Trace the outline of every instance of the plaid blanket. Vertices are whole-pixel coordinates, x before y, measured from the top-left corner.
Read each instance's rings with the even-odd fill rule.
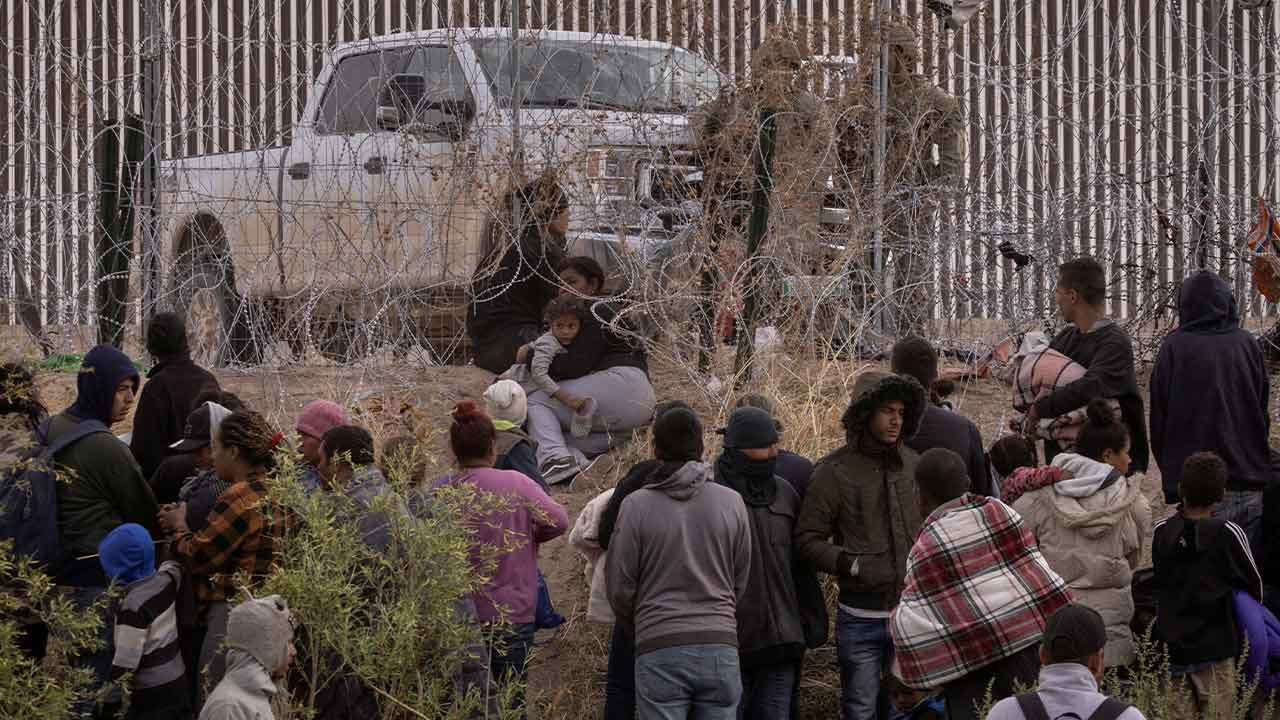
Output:
[[[1043,333],[1033,332],[1025,336],[1021,347],[1013,362],[1015,366],[1010,378],[1012,385],[1012,405],[1020,414],[1010,419],[1010,429],[1015,432],[1025,432],[1025,414],[1036,401],[1083,377],[1087,369],[1060,352],[1048,348],[1048,341]],[[1054,418],[1042,418],[1034,430],[1038,437],[1055,441],[1065,452],[1071,450],[1086,419],[1085,407]],[[1120,407],[1117,401],[1109,400],[1116,417],[1120,418]]]
[[[900,603],[892,612],[889,625],[895,651],[894,672],[910,688],[937,688],[1038,643],[1048,616],[1072,599],[1066,584],[1050,567],[1039,550],[1034,537],[1017,513],[997,499],[968,494],[938,508],[927,520],[909,555],[905,585]]]

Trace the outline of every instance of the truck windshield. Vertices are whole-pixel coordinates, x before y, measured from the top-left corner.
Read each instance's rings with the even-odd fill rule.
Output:
[[[669,46],[643,46],[595,41],[552,40],[541,38],[519,41],[519,91],[523,107],[572,107],[643,112],[685,112],[715,98],[721,88],[722,75],[697,54]],[[515,65],[510,38],[480,38],[471,40],[495,98],[501,106],[510,106],[512,93],[512,69]]]

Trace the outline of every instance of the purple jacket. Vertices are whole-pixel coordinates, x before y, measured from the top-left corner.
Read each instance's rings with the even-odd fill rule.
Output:
[[[555,501],[532,480],[520,472],[490,468],[467,470],[460,475],[443,478],[434,483],[436,487],[467,484],[510,505],[506,510],[466,518],[472,533],[471,563],[478,573],[483,573],[484,548],[503,548],[509,551],[498,557],[496,570],[485,586],[473,594],[479,620],[486,622],[505,620],[515,624],[533,623],[535,617],[538,588],[537,544],[554,539],[567,531],[570,522],[566,509]]]
[[[1271,671],[1271,661],[1280,655],[1280,622],[1271,612],[1248,593],[1236,589],[1233,593],[1234,606],[1240,634],[1248,646],[1248,657],[1244,665],[1244,673],[1249,682],[1257,682],[1261,692],[1268,692],[1280,686],[1280,672]]]

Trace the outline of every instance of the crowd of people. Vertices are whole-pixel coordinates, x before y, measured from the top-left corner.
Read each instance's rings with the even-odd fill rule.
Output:
[[[1062,264],[1054,296],[1064,328],[1047,344],[1015,355],[1015,373],[1061,357],[1081,370],[1013,393],[1025,412],[1018,430],[985,447],[977,427],[931,392],[938,378],[938,352],[921,337],[903,338],[892,350],[889,369],[861,372],[842,416],[843,444],[815,462],[784,449],[784,429],[768,397],[746,394],[736,401],[709,454],[702,417],[685,401],[656,404],[643,347],[626,331],[623,309],[603,297],[605,274],[590,258],[562,257],[565,198],[554,185],[536,183],[511,195],[530,219],[515,243],[497,244],[477,278],[470,327],[478,365],[498,376],[481,397],[455,406],[448,435],[455,472],[438,479],[421,478],[424,494],[462,487],[512,501],[473,520],[472,559],[484,585],[462,601],[490,639],[485,683],[524,682],[545,595],[537,547],[564,534],[587,560],[588,620],[611,625],[604,718],[797,718],[801,671],[809,651],[827,644],[834,623],[841,720],[977,719],[986,697],[996,701],[989,718],[1142,718],[1140,711],[1100,693],[1100,677],[1135,663],[1134,583],[1149,536],[1157,606],[1154,630],[1197,717],[1231,717],[1244,613],[1268,613],[1263,592],[1277,553],[1267,553],[1274,518],[1268,380],[1258,344],[1240,325],[1232,292],[1218,276],[1199,272],[1182,284],[1178,328],[1165,339],[1152,375],[1150,415],[1144,410],[1130,337],[1106,315],[1104,269],[1089,257]],[[86,717],[114,717],[122,700],[112,681],[128,677],[130,718],[267,719],[295,655],[294,632],[304,632],[281,596],[253,597],[289,528],[271,506],[269,479],[285,447],[294,447],[305,491],[345,497],[361,541],[378,553],[388,546],[387,520],[372,508],[388,488],[384,468],[413,442],[393,439],[382,448],[335,403],[315,399],[296,417],[294,443],[189,360],[181,319],[163,313],[150,321],[146,345],[154,361],[144,385],[132,360],[114,347],[96,346],[82,360],[74,404],[49,417],[29,371],[15,364],[0,367],[0,458],[11,463],[44,446],[68,479],[56,486],[59,561],[53,578],[74,605],[103,612],[101,648],[72,657],[105,691],[85,695],[75,711]],[[646,424],[652,454],[584,507],[574,523],[551,492]],[[325,702],[324,717],[377,717],[378,702],[356,684]],[[1153,452],[1171,512],[1156,523],[1141,483]],[[18,644],[35,663],[47,653],[47,629],[26,617]],[[129,416],[136,402],[128,445],[108,430]],[[482,559],[487,546],[505,548],[493,564]],[[98,603],[113,585],[123,590],[114,603]],[[829,606],[823,579],[839,591]]]

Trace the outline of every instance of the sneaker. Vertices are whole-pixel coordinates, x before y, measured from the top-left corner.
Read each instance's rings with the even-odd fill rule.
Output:
[[[539,470],[545,482],[549,485],[559,484],[570,480],[579,473],[579,469],[576,461],[572,456],[550,457],[540,465]]]
[[[572,436],[578,438],[583,438],[590,434],[593,427],[594,417],[597,407],[596,401],[592,398],[587,398],[581,407],[573,416],[570,429]]]

